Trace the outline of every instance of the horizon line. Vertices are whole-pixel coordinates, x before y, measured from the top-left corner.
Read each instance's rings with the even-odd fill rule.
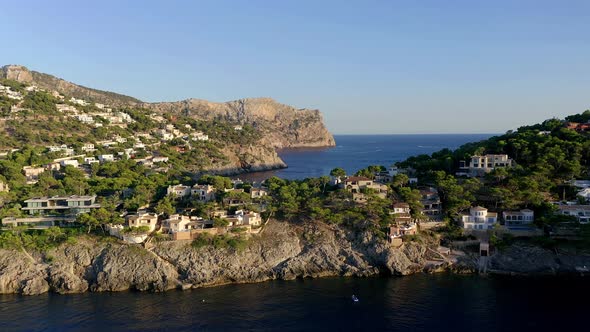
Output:
[[[506,133],[506,132],[501,133],[499,132],[494,133],[490,132],[478,132],[464,133],[458,132],[456,133],[332,133],[332,135],[337,136],[381,136],[404,135],[502,135]]]

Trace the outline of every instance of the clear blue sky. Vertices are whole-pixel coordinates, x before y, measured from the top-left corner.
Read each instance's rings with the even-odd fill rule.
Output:
[[[38,71],[46,72],[83,85],[130,95],[146,101],[170,101],[191,98],[225,101],[246,97],[268,96],[299,108],[317,108],[322,111],[329,129],[335,133],[427,133],[500,132],[555,116],[561,117],[590,108],[590,1],[498,1],[415,1],[320,1],[237,1],[19,1],[3,1],[0,11],[0,64],[21,64]]]

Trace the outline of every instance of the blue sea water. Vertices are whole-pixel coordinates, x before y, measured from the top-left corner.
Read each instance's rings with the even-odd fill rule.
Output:
[[[419,274],[405,277],[338,278],[273,281],[256,284],[236,285],[160,293],[141,293],[135,292],[62,295],[48,294],[37,296],[0,295],[0,332],[14,331],[456,331],[588,331],[587,315],[590,286],[586,279],[573,279],[463,276],[447,274],[431,275]],[[356,303],[351,300],[352,293],[360,299]]]
[[[479,141],[493,136],[493,134],[430,134],[426,135],[335,135],[336,146],[331,148],[305,149],[295,149],[280,151],[279,155],[287,163],[288,168],[274,171],[254,173],[238,176],[250,180],[260,181],[271,176],[276,176],[287,179],[303,179],[309,177],[318,177],[324,175],[329,175],[330,170],[336,167],[342,167],[350,174],[370,165],[382,165],[387,167],[396,162],[404,160],[411,156],[421,154],[430,154],[445,148],[455,149],[465,143]]]

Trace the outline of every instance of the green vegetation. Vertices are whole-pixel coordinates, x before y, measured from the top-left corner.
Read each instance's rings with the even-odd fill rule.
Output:
[[[59,101],[49,93],[41,91],[34,91],[26,95],[21,106],[22,107],[28,109],[33,110],[35,115],[45,114],[46,115],[58,115],[56,105]]]
[[[207,233],[201,233],[192,241],[191,246],[194,248],[200,248],[208,246],[211,246],[217,249],[231,248],[236,251],[241,251],[247,248],[249,240],[245,236],[241,235],[234,236],[224,235],[211,235]]]
[[[53,226],[45,230],[29,230],[24,227],[18,227],[7,230],[0,231],[0,248],[18,250],[35,250],[43,252],[47,250],[55,247],[62,243],[75,241],[75,237],[80,234],[78,229],[62,228]]]

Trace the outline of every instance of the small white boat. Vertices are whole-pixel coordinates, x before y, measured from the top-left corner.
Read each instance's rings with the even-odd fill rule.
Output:
[[[352,298],[353,302],[359,302],[359,300],[357,296],[356,295],[352,295]]]

